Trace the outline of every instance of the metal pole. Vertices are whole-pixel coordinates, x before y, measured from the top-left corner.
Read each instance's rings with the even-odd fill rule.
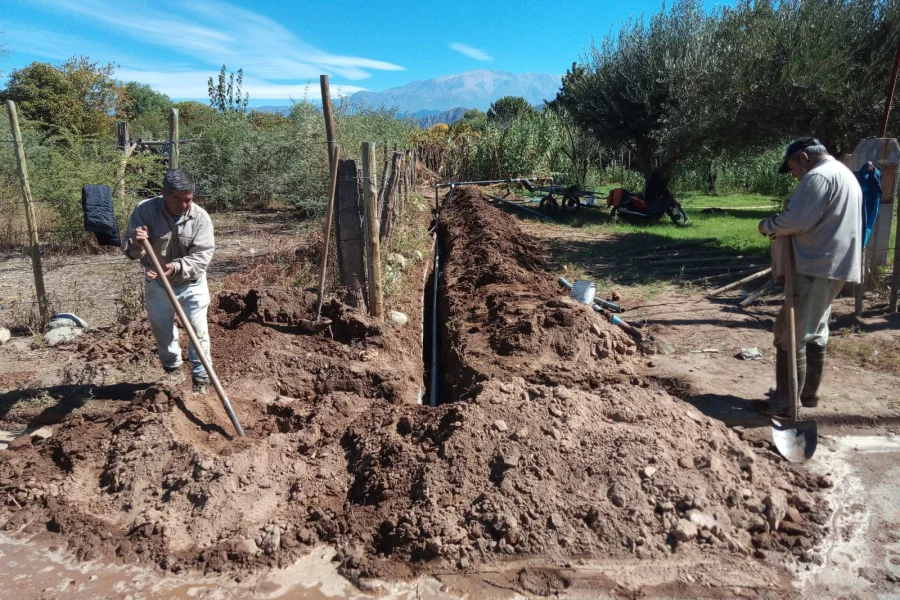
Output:
[[[14,142],[15,152],[25,208],[27,226],[29,233],[29,240],[35,289],[42,325],[44,325],[49,321],[48,306],[44,281],[36,219],[33,206],[33,200],[28,177],[26,160],[16,108],[14,101],[8,99],[6,103],[8,109],[10,124]]]
[[[222,402],[225,409],[239,436],[244,437],[244,432],[232,408],[228,398],[218,379],[208,358],[202,347],[194,329],[179,302],[165,274],[164,270],[149,241],[144,239],[143,247],[152,263],[176,313],[187,333],[191,343],[194,347],[214,387]]]
[[[169,116],[169,123],[170,129],[168,155],[168,169],[178,169],[180,161],[179,140],[179,111],[175,108],[171,108]]]
[[[325,278],[330,245],[330,235],[334,210],[337,186],[337,175],[340,156],[340,148],[334,145],[332,155],[332,165],[327,212],[323,233],[324,241],[324,246],[320,270],[317,305],[316,320],[318,322],[320,318],[324,294]]]

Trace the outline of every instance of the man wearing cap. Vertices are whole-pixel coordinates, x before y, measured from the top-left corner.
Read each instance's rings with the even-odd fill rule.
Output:
[[[816,407],[819,401],[818,393],[824,370],[829,331],[828,324],[832,303],[846,282],[859,282],[861,277],[862,230],[862,191],[854,175],[848,168],[828,154],[823,144],[813,137],[796,139],[787,147],[779,173],[791,173],[799,182],[784,211],[760,222],[758,227],[761,234],[773,238],[773,275],[783,277],[778,260],[777,245],[792,239],[794,263],[794,300],[797,358],[798,391],[803,407]],[[774,329],[774,344],[776,348],[776,387],[769,400],[753,403],[759,411],[773,416],[786,413],[790,400],[788,389],[789,357],[789,335],[787,314],[784,305],[776,318]]]

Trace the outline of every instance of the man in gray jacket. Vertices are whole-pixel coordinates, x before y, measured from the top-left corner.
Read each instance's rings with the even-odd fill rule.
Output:
[[[854,174],[840,162],[829,155],[823,145],[815,138],[807,137],[793,141],[787,148],[779,173],[790,173],[800,181],[784,211],[760,222],[758,227],[761,234],[773,238],[773,263],[777,276],[778,266],[776,244],[785,243],[785,236],[791,236],[794,260],[794,298],[797,357],[798,390],[803,407],[816,407],[819,401],[818,392],[823,377],[829,331],[828,324],[832,303],[846,282],[859,282],[861,277],[862,230],[862,192]],[[790,401],[788,390],[789,332],[786,310],[783,306],[776,319],[774,330],[774,344],[776,348],[776,388],[769,400],[754,403],[757,409],[767,414],[780,415],[785,413]]]
[[[214,234],[211,219],[205,210],[193,203],[195,184],[192,175],[182,168],[167,171],[163,183],[163,195],[140,202],[130,217],[127,234],[123,243],[123,251],[131,259],[140,259],[145,271],[145,304],[150,324],[157,343],[157,352],[166,374],[165,380],[175,386],[184,381],[181,350],[179,345],[174,309],[160,280],[143,248],[143,240],[149,240],[179,301],[196,333],[206,357],[210,358],[210,341],[207,320],[207,312],[210,300],[206,279],[206,271],[214,253]],[[188,353],[192,368],[193,392],[205,394],[208,390],[208,375],[192,344]]]

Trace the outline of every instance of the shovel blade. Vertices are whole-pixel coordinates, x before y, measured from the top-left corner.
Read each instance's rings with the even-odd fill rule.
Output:
[[[805,462],[813,456],[817,447],[817,426],[816,421],[812,420],[788,422],[772,419],[772,434],[774,443],[779,453],[790,462],[799,463]]]

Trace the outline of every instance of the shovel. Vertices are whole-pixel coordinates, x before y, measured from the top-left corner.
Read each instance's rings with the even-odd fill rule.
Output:
[[[226,394],[219,381],[210,362],[203,351],[196,333],[179,302],[165,274],[164,270],[149,241],[144,239],[143,248],[151,261],[160,281],[165,289],[172,305],[199,357],[227,413],[239,436],[244,437],[244,432]]]
[[[799,420],[799,401],[796,358],[797,344],[795,325],[795,313],[793,303],[793,257],[791,236],[787,236],[783,247],[785,306],[788,319],[789,339],[789,369],[788,388],[790,405],[787,418],[772,417],[772,434],[774,443],[779,453],[790,462],[800,463],[805,462],[813,456],[817,447],[817,424],[815,420]]]

